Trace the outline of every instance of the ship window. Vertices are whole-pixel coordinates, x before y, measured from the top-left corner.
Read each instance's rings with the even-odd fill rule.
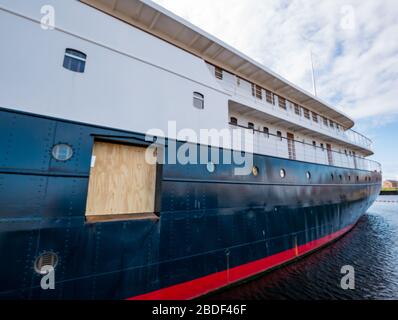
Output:
[[[326,126],[328,126],[328,119],[325,117],[323,117],[323,124]]]
[[[269,136],[269,128],[265,127],[263,127],[263,131],[266,135],[268,139]]]
[[[359,176],[356,176],[356,181],[359,182]]]
[[[323,152],[324,148],[324,144],[322,143],[320,145]]]
[[[294,105],[295,114],[301,116],[300,108],[299,105],[295,104]]]
[[[330,120],[330,127],[333,128],[334,128],[334,122]]]
[[[200,93],[196,92],[194,92],[193,95],[193,103],[194,107],[198,108],[199,109],[204,109],[204,95]]]
[[[259,86],[254,84],[250,85],[252,86],[252,95],[258,99],[262,100],[262,88]]]
[[[286,174],[286,171],[283,169],[281,169],[280,172],[280,176],[281,178],[285,178]]]
[[[218,79],[222,80],[223,78],[223,70],[221,68],[217,67],[215,67],[215,77]]]
[[[312,141],[313,147],[316,148],[316,141]]]
[[[312,118],[315,123],[318,123],[318,114],[314,112],[312,112]]]
[[[286,99],[282,98],[283,97],[278,97],[279,105],[279,107],[286,110],[287,109],[286,104]]]
[[[307,180],[311,180],[311,174],[308,170],[306,174]]]
[[[339,176],[340,181],[344,180],[343,179],[342,175],[339,175]]]
[[[331,174],[331,180],[334,181],[334,176],[335,175]]]
[[[308,109],[304,108],[303,109],[304,113],[304,117],[308,119],[310,119],[310,113]]]
[[[233,117],[231,117],[230,120],[230,124],[233,125],[237,126],[238,125],[238,121],[237,118]]]
[[[66,49],[64,58],[63,67],[71,71],[80,73],[84,73],[85,69],[87,55],[79,51],[72,49]]]
[[[52,149],[52,154],[53,158],[59,161],[67,161],[72,158],[73,154],[73,150],[72,147],[66,144],[56,144],[58,145],[54,145]]]
[[[282,135],[281,131],[277,131],[277,135],[279,139],[280,138],[281,141],[282,139]]]
[[[350,182],[351,180],[351,176],[349,174],[348,179]]]
[[[271,92],[267,90],[266,91],[266,101],[269,103],[274,104],[274,101],[272,92]]]
[[[254,130],[254,123],[250,122],[248,124],[248,128]]]

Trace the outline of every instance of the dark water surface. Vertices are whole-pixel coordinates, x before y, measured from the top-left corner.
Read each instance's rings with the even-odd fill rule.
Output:
[[[213,295],[209,299],[236,299],[240,300],[289,299],[398,299],[398,196],[380,196],[377,201],[361,219],[354,229],[338,241],[290,265],[238,286]],[[355,270],[355,290],[343,290],[340,285],[341,278],[345,276],[339,272],[344,265],[352,265]]]

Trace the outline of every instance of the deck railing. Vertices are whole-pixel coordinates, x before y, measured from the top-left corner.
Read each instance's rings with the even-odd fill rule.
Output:
[[[311,112],[308,119],[304,115],[304,109],[300,106],[298,115],[296,112],[294,104],[287,100],[286,101],[286,109],[279,107],[278,95],[273,94],[271,103],[267,101],[266,90],[258,87],[253,90],[252,83],[225,71],[222,74],[222,79],[216,78],[220,85],[227,91],[236,96],[244,99],[248,102],[249,106],[253,104],[258,106],[266,112],[268,108],[279,114],[281,118],[294,120],[300,123],[305,127],[307,126],[316,130],[326,135],[342,140],[369,150],[373,150],[373,144],[371,140],[363,135],[353,130],[344,128],[334,122],[333,127],[331,127],[329,120],[327,126],[320,115],[317,116],[318,121],[316,123]],[[213,65],[208,65],[214,76],[215,72]]]
[[[253,152],[259,154],[267,155],[284,158],[307,162],[334,166],[339,167],[381,172],[381,166],[378,162],[348,154],[327,148],[327,146],[321,147],[294,140],[253,129],[233,124],[230,124],[230,130],[249,130],[253,135]],[[241,145],[245,146],[245,135],[241,133]]]

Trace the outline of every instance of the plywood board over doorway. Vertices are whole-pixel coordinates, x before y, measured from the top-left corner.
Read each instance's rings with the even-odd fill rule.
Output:
[[[88,194],[86,213],[87,217],[115,216],[154,213],[155,209],[156,171],[155,155],[153,151],[148,152],[150,160],[149,164],[145,156],[147,148],[138,146],[119,144],[104,142],[95,142],[93,150],[93,158],[89,181]]]

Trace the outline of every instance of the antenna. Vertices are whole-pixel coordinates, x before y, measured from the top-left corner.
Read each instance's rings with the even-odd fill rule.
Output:
[[[317,90],[316,83],[315,70],[313,60],[313,50],[314,42],[310,39],[303,35],[300,35],[301,38],[309,43],[310,43],[310,56],[311,68],[312,80],[314,96],[317,96]]]
[[[313,85],[314,95],[317,96],[316,79],[315,76],[313,60],[313,52],[311,47],[310,58],[311,56],[311,65],[312,75],[312,79]]]

